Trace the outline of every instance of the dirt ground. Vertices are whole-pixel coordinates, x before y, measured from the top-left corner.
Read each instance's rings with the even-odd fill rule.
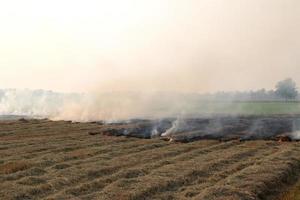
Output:
[[[224,142],[216,140],[203,140],[187,143],[168,142],[160,139],[141,139],[123,136],[117,137],[100,134],[88,134],[97,131],[105,126],[97,123],[74,123],[62,121],[56,122],[45,120],[0,121],[0,199],[103,199],[152,199],[183,199],[228,200],[277,199],[292,184],[296,182],[300,174],[300,142],[282,142],[262,140],[250,141],[243,141],[235,140]]]

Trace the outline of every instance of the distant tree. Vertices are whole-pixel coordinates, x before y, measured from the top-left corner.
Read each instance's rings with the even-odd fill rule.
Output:
[[[295,81],[294,81],[290,78],[283,80],[277,83],[276,87],[276,91],[275,91],[278,96],[286,100],[286,101],[289,100],[295,99],[298,95],[297,87]]]

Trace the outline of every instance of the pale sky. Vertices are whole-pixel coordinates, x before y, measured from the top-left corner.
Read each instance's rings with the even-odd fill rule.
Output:
[[[300,85],[300,0],[294,0],[50,0],[0,0],[0,88],[16,88],[47,89],[70,92],[123,90],[169,90],[174,91],[209,92],[221,90],[246,90],[263,88],[272,89],[278,80],[291,77]]]

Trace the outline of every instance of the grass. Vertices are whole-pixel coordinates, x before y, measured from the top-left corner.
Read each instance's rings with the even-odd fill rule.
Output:
[[[195,106],[188,108],[190,111],[196,115],[199,114],[232,114],[255,115],[261,115],[282,114],[300,114],[300,102],[297,101],[293,102],[285,102],[269,101],[271,102],[265,101],[238,101],[228,102],[212,101],[210,102],[200,102]]]
[[[296,185],[292,187],[291,190],[282,195],[283,196],[279,199],[282,200],[300,200],[300,181],[296,184],[294,184]]]
[[[31,164],[29,162],[23,161],[15,161],[13,162],[8,162],[2,165],[0,165],[0,175],[1,173],[4,174],[9,174],[24,170],[28,169],[29,167],[30,169]]]
[[[300,143],[280,143],[273,141],[253,141],[241,142],[237,141],[221,142],[213,140],[206,140],[189,143],[172,143],[156,139],[143,139],[105,136],[100,134],[92,136],[87,133],[91,131],[96,131],[104,127],[100,125],[89,123],[73,123],[61,121],[54,122],[45,120],[35,121],[29,119],[29,123],[14,121],[0,122],[0,199],[127,199],[206,199],[210,200],[249,199],[268,199],[272,195],[278,196],[286,185],[292,182],[290,177],[297,177],[300,169]]]

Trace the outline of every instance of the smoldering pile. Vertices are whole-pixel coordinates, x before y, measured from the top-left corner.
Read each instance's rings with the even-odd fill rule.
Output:
[[[224,141],[231,140],[257,140],[261,139],[266,140],[293,141],[300,140],[300,116],[281,116],[219,116],[211,117],[189,118],[166,119],[156,120],[132,120],[128,122],[122,122],[106,124],[102,129],[96,132],[90,132],[90,135],[100,134],[114,136],[124,136],[142,138],[153,138],[158,137],[167,140],[182,142],[190,142],[203,139],[215,139]]]

